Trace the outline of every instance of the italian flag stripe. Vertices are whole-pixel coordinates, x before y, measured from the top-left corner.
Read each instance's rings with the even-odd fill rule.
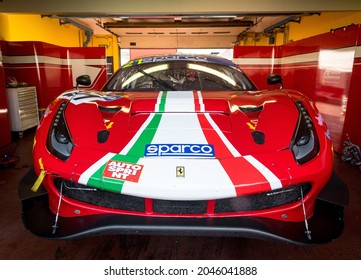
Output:
[[[161,119],[162,115],[161,112],[164,112],[166,100],[166,91],[159,93],[158,100],[155,111],[160,113],[151,113],[147,120],[129,143],[119,154],[109,153],[96,163],[80,177],[79,182],[88,185],[115,192],[121,192],[124,182],[123,180],[110,179],[103,177],[103,172],[106,165],[110,160],[136,164],[144,154],[144,149],[145,145],[151,143]],[[90,177],[86,178],[89,173],[92,173]]]
[[[245,188],[250,188],[253,192],[261,191],[269,188],[274,189],[283,187],[280,180],[267,168],[260,162],[253,157],[248,155],[243,157],[234,147],[219,128],[208,113],[203,114],[199,114],[198,117],[208,142],[213,144],[216,148],[217,157],[220,161],[236,189],[237,194],[239,195],[245,191],[250,192]],[[198,101],[199,105],[194,105],[199,108],[204,107],[200,91],[198,93]],[[267,182],[266,184],[262,183],[258,185],[254,182]]]
[[[156,105],[155,112],[163,112],[165,111],[165,107],[167,92],[163,91],[165,92],[163,92],[159,95],[157,104]],[[158,109],[157,107],[158,105]]]
[[[196,158],[192,157],[142,157],[138,163],[145,167],[137,183],[128,180],[124,184],[122,190],[122,194],[151,198],[171,200],[195,200],[223,198],[236,196],[235,188],[226,172],[217,158],[202,159]],[[162,118],[151,144],[158,144],[173,145],[183,144],[187,145],[196,144],[194,145],[213,143],[204,136],[204,129],[198,118],[199,112],[204,112],[204,105],[197,102],[198,98],[203,99],[199,92],[186,91],[182,92],[168,92],[165,108],[165,113]],[[179,166],[184,167],[186,176],[177,178],[176,171]]]
[[[115,192],[121,192],[125,194],[152,198],[167,199],[209,199],[224,198],[254,192],[278,188],[282,187],[280,180],[267,168],[259,161],[250,155],[242,156],[211,117],[210,113],[206,112],[201,92],[174,92],[160,92],[154,110],[129,142],[119,154],[109,153],[99,160],[80,176],[79,183]],[[216,158],[200,160],[186,157],[178,158],[165,158],[143,157],[146,144],[212,144],[215,149]],[[176,178],[175,171],[177,166],[185,166],[186,178]],[[117,172],[111,173],[114,168],[121,168],[126,164],[128,171],[138,175],[126,177],[127,173]],[[113,177],[117,173],[121,177]]]

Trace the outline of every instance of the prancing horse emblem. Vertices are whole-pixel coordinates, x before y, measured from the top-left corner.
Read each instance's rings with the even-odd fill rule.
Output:
[[[177,166],[176,169],[176,177],[185,177],[185,167],[183,166]]]

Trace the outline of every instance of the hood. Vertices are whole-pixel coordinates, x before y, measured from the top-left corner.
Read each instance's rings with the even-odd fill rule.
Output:
[[[150,93],[151,92],[127,93],[120,95],[105,95],[93,92],[81,92],[71,98],[65,112],[65,116],[69,131],[75,146],[102,150],[113,153],[123,153],[127,151],[128,155],[136,157],[152,156],[193,157],[208,157],[225,158],[230,156],[229,151],[233,149],[236,154],[243,155],[251,155],[285,149],[289,147],[298,119],[298,111],[294,103],[285,92],[279,91],[255,92],[197,92],[165,91]]]

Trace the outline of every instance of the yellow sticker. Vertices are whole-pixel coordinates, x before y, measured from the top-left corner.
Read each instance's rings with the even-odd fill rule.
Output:
[[[31,189],[34,192],[36,192],[40,186],[45,177],[46,173],[46,171],[45,170],[41,170],[41,171],[37,179]]]
[[[43,161],[42,163],[42,158],[39,158],[38,162],[39,164],[40,169],[43,170],[44,170]]]
[[[248,127],[253,130],[254,130],[257,128],[249,122],[247,122]]]
[[[113,126],[114,122],[110,122],[110,123],[106,125],[106,129],[109,129]]]
[[[36,144],[36,137],[34,137],[33,146],[33,150]]]

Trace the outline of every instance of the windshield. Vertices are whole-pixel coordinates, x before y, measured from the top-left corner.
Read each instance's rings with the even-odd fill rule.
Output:
[[[241,90],[243,91],[256,90],[255,86],[252,83],[241,71],[233,67],[226,65],[206,62],[192,61],[173,61],[159,62],[139,64],[120,69],[107,83],[102,90],[107,91],[158,91],[165,90],[180,91],[199,90],[214,91]]]

